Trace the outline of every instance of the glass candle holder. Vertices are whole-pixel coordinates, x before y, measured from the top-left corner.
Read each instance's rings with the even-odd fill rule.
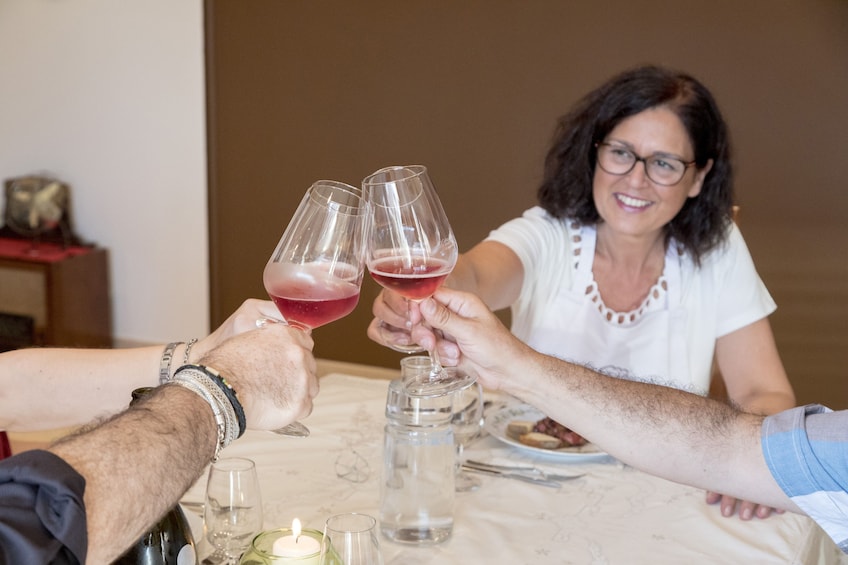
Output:
[[[262,532],[254,537],[249,548],[239,561],[239,565],[319,565],[320,549],[323,538],[323,532],[311,529],[302,529],[300,538],[307,537],[316,540],[314,553],[300,556],[294,556],[278,555],[274,553],[275,541],[285,537],[294,535],[292,528],[281,528]]]

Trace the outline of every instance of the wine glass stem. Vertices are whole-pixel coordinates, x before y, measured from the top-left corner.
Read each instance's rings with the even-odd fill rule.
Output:
[[[431,379],[435,379],[440,377],[443,371],[438,352],[438,337],[437,330],[433,329],[433,332],[436,337],[433,349],[428,351],[432,366],[430,376]],[[411,301],[407,300],[408,310],[409,311]],[[424,324],[423,318],[419,323]],[[407,315],[407,319],[409,319],[409,312]]]
[[[439,356],[437,346],[433,346],[435,347],[429,353],[432,364],[431,377],[439,377],[442,371],[442,367]]]

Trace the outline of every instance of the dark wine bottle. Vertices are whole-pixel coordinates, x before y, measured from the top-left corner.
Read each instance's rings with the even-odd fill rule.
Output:
[[[179,504],[167,512],[164,517],[147,532],[125,553],[116,560],[112,565],[197,565],[197,555],[194,541],[188,521]],[[132,394],[131,406],[149,393],[153,388],[147,387],[134,390]]]

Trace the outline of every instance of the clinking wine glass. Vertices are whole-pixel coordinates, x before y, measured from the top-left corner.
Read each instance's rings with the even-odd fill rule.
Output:
[[[431,295],[451,271],[455,262],[456,244],[446,218],[440,231],[447,234],[447,243],[443,257],[420,257],[421,261],[412,260],[411,269],[418,271],[411,276],[407,273],[399,273],[400,276],[393,277],[371,271],[372,276],[378,283],[402,296],[407,303],[419,301]],[[388,167],[372,174],[363,181],[363,188],[365,192],[371,191],[371,198],[380,199],[378,191],[383,190],[386,183],[394,183],[402,185],[417,181],[432,187],[426,168],[422,166],[410,166],[406,167]],[[381,323],[379,329],[386,345],[394,350],[406,353],[421,353],[425,351],[418,343],[409,343],[411,338],[409,330]],[[378,240],[396,239],[397,233],[401,239],[409,233],[409,245],[416,246],[415,240],[420,239],[421,235],[413,232],[423,230],[401,223],[407,218],[399,219],[389,218],[389,222],[401,224],[388,230],[380,229],[372,234],[375,240],[374,245],[384,245]],[[383,205],[375,213],[375,224],[385,224],[381,210],[394,206],[403,195],[399,194],[397,199],[387,194],[384,198],[391,199],[390,203]],[[440,211],[439,215],[445,217],[438,200],[436,204]],[[374,263],[370,261],[373,257],[369,256],[369,270]],[[388,248],[390,253],[393,242],[390,242]],[[401,187],[398,192],[403,192],[407,188]],[[418,264],[430,260],[428,265]],[[411,215],[416,212],[410,208]],[[409,180],[403,176],[409,174]]]
[[[367,203],[363,200],[359,189],[337,181],[321,180],[314,183],[307,191],[264,269],[263,280],[266,291],[279,310],[287,324],[308,332],[315,328],[344,317],[352,311],[358,303],[364,270],[364,254],[365,236],[370,218]],[[285,435],[306,436],[309,430],[297,421],[275,432]],[[263,319],[259,323],[266,323],[272,320]]]
[[[371,207],[372,220],[368,235],[366,261],[371,277],[383,287],[400,295],[410,301],[418,302],[432,295],[452,271],[458,257],[457,242],[425,166],[410,165],[383,168],[363,179],[363,195]],[[407,393],[414,396],[439,396],[469,386],[475,378],[460,373],[445,371],[439,362],[437,350],[429,352],[434,364],[431,374],[403,381]]]

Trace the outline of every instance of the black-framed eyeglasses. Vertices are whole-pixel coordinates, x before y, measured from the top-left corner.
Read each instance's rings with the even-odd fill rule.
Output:
[[[665,186],[671,186],[680,182],[685,174],[688,167],[694,165],[695,161],[686,162],[677,158],[660,154],[656,154],[646,157],[641,157],[625,147],[620,145],[603,142],[599,142],[595,144],[597,151],[597,162],[601,169],[610,174],[617,175],[625,175],[630,173],[638,162],[643,162],[646,174],[650,180],[657,184]]]

